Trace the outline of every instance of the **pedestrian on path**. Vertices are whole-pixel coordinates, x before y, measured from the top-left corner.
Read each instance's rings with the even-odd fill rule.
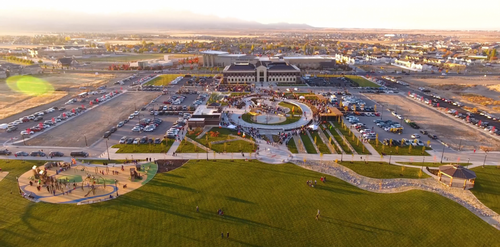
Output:
[[[227,238],[229,238],[229,232],[227,232]]]
[[[196,212],[199,212],[199,206],[196,206]]]
[[[223,240],[224,236],[223,232],[221,232],[221,233],[221,237]]]

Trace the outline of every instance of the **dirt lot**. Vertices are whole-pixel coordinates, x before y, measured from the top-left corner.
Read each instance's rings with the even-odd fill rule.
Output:
[[[34,77],[41,79],[49,83],[54,87],[53,91],[40,95],[30,95],[20,92],[15,91],[8,86],[5,79],[0,79],[0,119],[13,115],[38,106],[44,105],[62,98],[66,96],[70,90],[74,91],[74,94],[79,93],[78,88],[82,86],[90,87],[99,86],[109,82],[115,78],[115,75],[111,74],[98,75],[79,73],[68,73],[66,74],[53,74],[35,75]]]
[[[409,82],[412,86],[419,87],[426,87],[431,88],[432,92],[436,93],[443,97],[450,98],[464,103],[467,105],[476,107],[479,109],[485,110],[492,113],[500,113],[500,107],[494,104],[490,104],[486,106],[482,104],[484,100],[474,100],[474,96],[482,96],[488,98],[492,101],[500,101],[500,77],[496,76],[484,77],[439,77],[435,76],[433,77],[424,77],[420,78],[412,77],[404,77],[403,80]]]
[[[56,146],[81,147],[85,147],[85,135],[89,146],[101,138],[105,131],[116,125],[120,121],[127,118],[135,109],[135,105],[139,108],[146,103],[148,103],[159,94],[151,92],[130,92],[119,96],[92,110],[70,121],[27,142],[28,145],[41,146]],[[148,115],[147,112],[142,112]]]
[[[404,116],[409,118],[417,123],[422,129],[426,130],[430,133],[436,134],[441,140],[457,149],[461,139],[462,150],[479,150],[479,146],[486,146],[491,147],[495,150],[500,150],[500,141],[491,138],[480,130],[474,130],[469,127],[455,121],[415,102],[402,96],[394,95],[378,95],[374,94],[369,97],[380,103],[384,104],[385,107],[394,109],[398,106],[398,112]]]

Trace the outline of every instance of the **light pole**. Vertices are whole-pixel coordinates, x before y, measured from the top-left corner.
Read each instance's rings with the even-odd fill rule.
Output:
[[[467,165],[467,169],[469,167],[470,163],[470,158],[468,158]]]
[[[443,146],[442,155],[440,163],[442,163],[444,155],[445,146]]]
[[[108,141],[109,137],[107,138],[106,139],[106,147],[107,149],[108,161],[110,160],[109,149],[108,145]]]
[[[485,162],[487,157],[487,153],[486,152],[485,157],[483,163],[483,169],[485,166]]]
[[[390,151],[390,155],[389,164],[391,164],[392,152],[393,151]]]

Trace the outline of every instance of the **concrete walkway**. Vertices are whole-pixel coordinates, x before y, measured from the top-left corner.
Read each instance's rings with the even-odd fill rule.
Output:
[[[319,149],[315,143],[314,140],[311,135],[309,131],[307,129],[306,132],[308,137],[311,141],[313,145],[313,146],[315,149],[318,155],[320,153]]]
[[[318,128],[318,134],[322,140],[329,149],[332,154],[334,154],[338,153],[335,149],[330,142],[328,137],[325,134],[321,128]],[[331,139],[333,139],[332,137]]]
[[[294,137],[293,135],[293,140],[294,140],[299,154],[307,154],[306,150],[301,140],[300,136],[296,135]]]
[[[345,150],[342,149],[342,147],[337,141],[331,133],[331,132],[327,130],[323,132],[327,134],[325,135],[328,135],[329,139],[330,137],[331,139],[337,147],[339,151],[340,150],[342,154],[346,154]],[[323,125],[323,126],[327,127],[324,125]]]
[[[342,138],[344,142],[349,148],[353,154],[358,154],[355,149],[354,149],[350,143],[351,142],[348,142],[345,136],[336,128],[334,128],[334,132],[335,130],[341,138]]]

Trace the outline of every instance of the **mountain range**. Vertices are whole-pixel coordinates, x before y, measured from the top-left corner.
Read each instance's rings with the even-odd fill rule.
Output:
[[[293,24],[285,23],[263,24],[258,22],[242,20],[234,18],[223,18],[212,15],[202,15],[193,13],[186,11],[168,11],[162,10],[148,12],[132,13],[94,14],[89,13],[49,10],[38,11],[28,10],[21,15],[14,13],[0,10],[0,30],[7,31],[40,32],[114,32],[154,32],[172,30],[232,30],[267,29],[272,30],[313,29],[314,27],[304,24]]]

